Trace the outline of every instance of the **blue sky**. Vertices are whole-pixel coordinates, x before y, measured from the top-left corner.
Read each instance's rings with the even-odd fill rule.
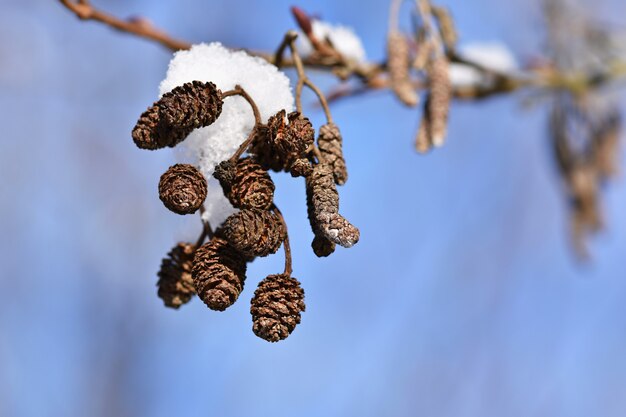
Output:
[[[304,285],[308,305],[301,324],[286,342],[271,345],[252,335],[248,302],[259,279],[282,269],[282,254],[250,264],[246,288],[238,303],[224,313],[210,312],[196,299],[179,311],[166,310],[156,296],[155,281],[160,259],[176,241],[194,235],[198,219],[181,219],[164,210],[155,190],[159,176],[174,160],[172,152],[142,152],[134,147],[129,134],[139,114],[154,100],[171,55],[156,45],[116,33],[95,24],[79,22],[53,0],[0,0],[0,175],[0,223],[3,272],[0,279],[0,416],[415,416],[620,416],[624,414],[626,319],[624,257],[626,246],[626,188],[622,176],[605,189],[603,201],[609,230],[590,241],[595,261],[583,267],[575,261],[568,245],[566,204],[551,160],[545,130],[545,105],[525,110],[516,96],[477,103],[454,103],[447,146],[425,157],[414,153],[411,145],[419,114],[400,105],[386,92],[338,103],[332,111],[343,132],[351,180],[341,190],[342,212],[361,229],[362,240],[355,247],[318,260],[311,252],[302,181],[276,174],[277,200],[288,221],[294,255],[294,274]],[[119,15],[141,13],[174,34],[195,41],[221,40],[228,45],[271,50],[292,25],[286,1],[203,2],[198,0],[152,1],[94,1]],[[464,41],[505,41],[521,59],[533,55],[542,44],[537,2],[449,1]],[[388,2],[371,0],[358,2],[300,1],[299,6],[355,28],[373,59],[383,56]],[[596,7],[601,12],[620,11],[619,2],[605,1]],[[315,125],[323,120],[321,111],[308,107]],[[332,79],[318,77],[321,86],[332,87]]]

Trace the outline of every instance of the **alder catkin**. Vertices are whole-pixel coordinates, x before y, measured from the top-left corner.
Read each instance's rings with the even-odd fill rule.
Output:
[[[346,183],[348,176],[347,170],[342,148],[342,137],[338,126],[333,123],[329,123],[319,127],[318,146],[325,162],[332,167],[334,179],[337,185],[342,185]]]
[[[431,99],[429,94],[426,99],[424,105],[423,111],[420,123],[417,133],[415,143],[415,147],[418,152],[424,154],[431,150],[433,145],[432,142],[432,129],[430,117],[430,103]]]
[[[279,216],[271,211],[252,209],[243,209],[227,218],[222,226],[221,233],[228,242],[238,251],[247,256],[254,257],[263,257],[277,252],[285,238],[286,232],[284,225]]]
[[[200,171],[192,165],[186,164],[177,164],[172,166],[161,176],[158,187],[159,191],[159,197],[166,207],[173,212],[179,214],[190,214],[196,212],[205,201],[207,194],[207,184],[206,180]]]
[[[251,312],[253,323],[253,332],[259,337],[270,342],[277,342],[287,338],[301,321],[301,313],[305,311],[304,292],[297,279],[283,274],[271,275],[260,282],[251,301]]]
[[[217,166],[213,175],[220,183],[226,196],[234,207],[245,209],[252,208],[265,210],[272,206],[274,194],[275,186],[270,176],[266,170],[252,158],[244,158],[236,162],[224,161]]]
[[[449,72],[449,63],[447,58],[443,55],[439,55],[432,60],[428,70],[430,91],[428,105],[428,110],[430,122],[430,134],[432,143],[436,148],[444,144],[447,132],[448,116],[452,94],[452,90]]]
[[[312,172],[313,166],[309,160],[305,158],[299,158],[294,161],[290,168],[290,172],[293,177],[305,177]]]
[[[165,306],[176,309],[190,301],[195,293],[195,289],[191,272],[195,249],[193,244],[180,242],[174,247],[162,261],[160,269],[158,273],[157,291],[158,295],[163,301]]]
[[[443,42],[447,50],[452,51],[455,49],[456,44],[458,40],[458,36],[456,30],[452,17],[448,9],[444,7],[432,7],[432,12],[434,16],[438,20],[439,28]]]
[[[410,76],[410,65],[409,46],[407,38],[401,33],[395,30],[390,30],[388,34],[387,45],[387,63],[390,79],[391,87],[397,98],[404,104],[410,107],[416,106],[419,101],[419,97],[412,84]]]
[[[238,298],[243,289],[247,264],[243,256],[223,239],[216,237],[198,249],[194,258],[192,270],[192,275],[197,294],[210,309],[218,311],[223,311],[234,303]]]
[[[334,253],[336,247],[335,243],[331,241],[324,236],[316,235],[313,240],[311,244],[314,254],[318,257],[327,257]]]
[[[211,125],[221,114],[223,101],[221,91],[211,82],[206,83],[198,81],[193,81],[177,87],[162,96],[162,97],[156,104],[159,110],[161,123],[166,126],[173,129],[194,129]]]
[[[345,247],[350,247],[358,242],[360,235],[359,230],[339,214],[339,198],[331,168],[325,164],[318,164],[314,168],[311,174],[306,179],[306,188],[308,215],[314,234],[318,236],[322,236],[335,243]]]

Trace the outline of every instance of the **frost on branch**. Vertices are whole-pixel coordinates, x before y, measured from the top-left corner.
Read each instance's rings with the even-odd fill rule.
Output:
[[[169,65],[166,78],[160,84],[160,94],[163,95],[175,88],[191,81],[213,82],[221,91],[231,90],[237,85],[241,85],[254,99],[259,109],[263,121],[284,108],[290,112],[294,107],[294,99],[288,77],[274,66],[259,58],[253,57],[242,51],[232,51],[217,43],[193,45],[190,50],[177,52]],[[242,97],[232,97],[224,102],[222,113],[215,123],[210,126],[194,130],[180,146],[184,151],[184,158],[192,157],[205,177],[209,179],[204,218],[212,224],[220,224],[235,210],[222,193],[219,185],[212,175],[217,164],[229,158],[246,138],[255,123],[251,108]]]

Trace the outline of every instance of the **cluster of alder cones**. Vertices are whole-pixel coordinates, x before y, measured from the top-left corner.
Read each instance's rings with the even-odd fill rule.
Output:
[[[270,275],[260,282],[251,301],[251,311],[254,333],[265,340],[276,342],[289,336],[301,319],[301,313],[305,310],[304,292],[297,280],[291,276],[292,270],[287,228],[282,215],[274,203],[275,186],[267,170],[289,172],[293,177],[305,177],[309,218],[314,235],[312,246],[316,256],[329,256],[335,249],[335,244],[349,248],[359,240],[359,230],[339,214],[339,200],[336,185],[344,184],[347,178],[341,135],[337,126],[331,123],[322,126],[315,144],[315,132],[309,120],[297,112],[287,114],[283,109],[264,123],[258,119],[248,139],[232,157],[217,166],[213,175],[219,182],[226,197],[239,211],[227,218],[213,233],[207,223],[197,243],[178,243],[163,260],[158,276],[158,294],[167,307],[178,308],[197,294],[211,310],[222,311],[234,304],[243,290],[248,262],[276,253],[281,245],[285,246],[285,269],[283,273]],[[220,116],[224,98],[235,95],[244,96],[254,109],[254,101],[240,88],[223,93],[213,84],[195,81],[173,89],[150,107],[140,117],[132,133],[133,140],[139,148],[151,150],[175,146],[184,140],[191,131],[212,124]],[[175,164],[160,177],[159,197],[167,208],[177,214],[192,214],[202,209],[207,193],[207,180],[197,168],[188,164]],[[205,243],[207,235],[211,238]]]

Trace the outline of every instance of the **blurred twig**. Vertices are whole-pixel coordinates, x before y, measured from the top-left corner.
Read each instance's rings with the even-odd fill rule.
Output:
[[[171,37],[164,31],[153,26],[147,19],[139,17],[124,20],[94,8],[88,0],[59,0],[61,4],[74,13],[80,20],[91,20],[100,22],[119,31],[133,34],[148,39],[153,40],[173,51],[185,49],[189,49],[192,44]]]

